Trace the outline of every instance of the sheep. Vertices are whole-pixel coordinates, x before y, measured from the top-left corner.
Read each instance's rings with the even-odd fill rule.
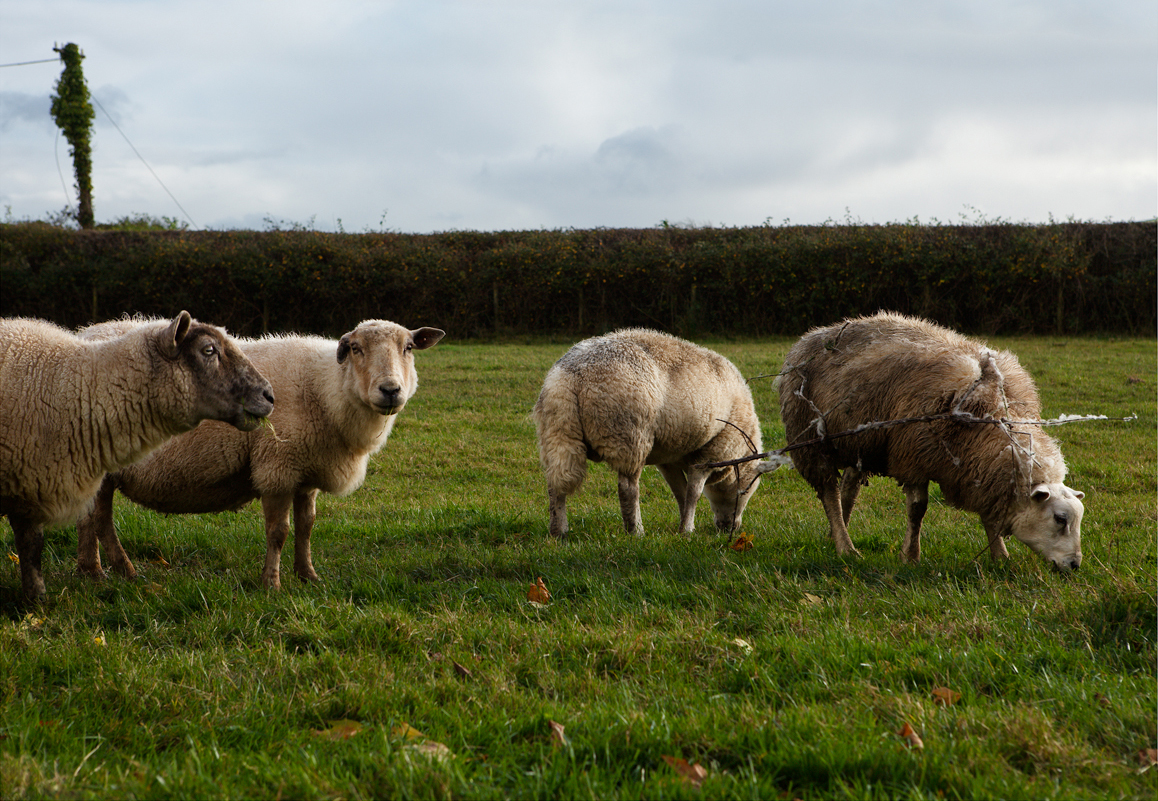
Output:
[[[792,464],[817,492],[828,518],[831,537],[839,554],[857,554],[846,528],[860,488],[872,474],[892,477],[904,489],[908,523],[901,547],[902,561],[915,562],[920,558],[920,526],[927,507],[929,481],[937,481],[948,504],[979,515],[988,537],[992,559],[1009,557],[1003,540],[1011,534],[1060,570],[1077,570],[1082,560],[1080,537],[1084,493],[1065,487],[1066,466],[1058,445],[1036,425],[1008,421],[1040,421],[1041,407],[1034,382],[1012,353],[991,351],[986,345],[922,319],[884,312],[808,331],[788,352],[778,382],[782,418],[789,445],[882,421],[951,414],[957,418],[873,428],[791,451]],[[965,422],[965,416],[989,419],[989,423]]]
[[[155,321],[103,342],[86,341],[44,320],[16,318],[0,320],[0,514],[6,515],[14,532],[24,598],[32,603],[46,597],[42,566],[43,528],[67,524],[87,509],[105,474],[138,460],[173,436],[195,428],[203,419],[221,420],[244,431],[258,427],[274,406],[271,386],[258,372],[224,330],[197,322],[185,310],[170,321]]]
[[[680,532],[692,532],[696,505],[702,492],[707,494],[720,530],[739,529],[744,510],[760,479],[754,462],[742,463],[738,476],[732,468],[703,469],[700,464],[740,457],[761,450],[761,433],[750,390],[738,369],[720,354],[667,334],[647,329],[625,329],[578,342],[550,368],[532,412],[536,427],[540,460],[548,488],[550,536],[562,538],[568,530],[566,499],[579,490],[585,478],[588,461],[604,461],[618,473],[618,490],[624,529],[629,532],[643,533],[639,507],[639,480],[644,465],[655,464],[669,486],[680,509]]]
[[[129,579],[136,571],[120,544],[112,524],[112,499],[117,489],[136,503],[161,512],[178,514],[235,511],[260,498],[265,522],[267,552],[261,580],[266,588],[280,589],[280,560],[293,512],[295,572],[302,581],[319,580],[311,560],[310,541],[319,490],[341,496],[354,491],[363,483],[369,458],[384,446],[399,413],[418,388],[412,351],[433,347],[446,333],[440,329],[425,327],[411,330],[390,321],[366,320],[336,341],[315,336],[273,336],[255,340],[238,340],[241,348],[272,382],[279,400],[271,416],[272,432],[242,433],[210,422],[173,440],[139,463],[109,475],[99,490],[93,510],[78,523],[78,561],[81,571],[99,578],[102,574],[98,544],[104,545],[112,570]],[[105,336],[106,332],[92,329],[84,335]]]

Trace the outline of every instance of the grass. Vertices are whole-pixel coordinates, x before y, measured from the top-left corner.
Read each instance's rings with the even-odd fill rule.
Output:
[[[1017,542],[1006,565],[991,563],[977,517],[948,508],[932,492],[920,564],[903,565],[896,554],[903,527],[903,497],[892,482],[878,479],[864,491],[851,530],[863,559],[834,556],[819,503],[800,477],[784,469],[766,477],[744,518],[754,549],[732,551],[702,502],[695,536],[678,536],[676,507],[658,473],[644,471],[642,537],[621,532],[613,475],[596,464],[571,508],[572,537],[559,544],[546,536],[546,503],[529,412],[545,372],[569,342],[445,343],[418,356],[422,384],[357,494],[320,499],[312,552],[323,583],[268,593],[259,584],[265,543],[257,504],[237,514],[165,517],[116,501],[119,533],[143,577],[95,584],[75,575],[75,532],[67,528],[47,535],[48,604],[31,610],[19,605],[19,567],[5,559],[0,572],[0,782],[4,798],[365,798],[391,796],[450,798],[1153,798],[1158,784],[1145,753],[1156,746],[1155,349],[1154,340],[1033,338],[993,340],[1016,351],[1040,384],[1046,414],[1139,414],[1138,421],[1083,423],[1054,429],[1071,467],[1070,485],[1087,492],[1081,572],[1056,575]],[[708,341],[751,375],[775,372],[791,341]],[[753,383],[767,448],[783,443],[775,390],[767,378]],[[541,575],[553,596],[545,606],[527,602],[527,588]],[[668,757],[704,767],[702,785],[683,778]],[[898,734],[907,723],[924,742],[910,749]],[[942,687],[960,694],[953,704],[938,703]]]

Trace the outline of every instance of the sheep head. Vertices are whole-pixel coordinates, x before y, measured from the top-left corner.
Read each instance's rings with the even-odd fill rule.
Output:
[[[392,416],[401,411],[417,389],[418,381],[413,359],[413,351],[430,348],[446,335],[441,329],[425,327],[411,330],[391,322],[380,320],[366,320],[340,338],[336,353],[337,362],[345,368],[348,385],[364,404],[383,416]]]
[[[1082,500],[1084,493],[1073,490],[1061,483],[1035,485],[1028,495],[1019,499],[1018,507],[1014,511],[1010,526],[1012,535],[1054,566],[1059,571],[1077,570],[1082,560],[1080,526],[1084,510]]]

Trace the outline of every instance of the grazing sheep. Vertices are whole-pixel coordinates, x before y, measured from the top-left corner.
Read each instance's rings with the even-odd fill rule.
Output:
[[[234,511],[260,497],[265,520],[267,555],[261,579],[267,588],[280,588],[280,559],[293,511],[295,572],[303,581],[319,580],[311,561],[310,542],[318,491],[345,496],[362,485],[369,457],[383,447],[399,413],[418,387],[412,351],[434,346],[445,334],[435,327],[410,330],[389,321],[366,320],[336,341],[317,337],[280,336],[238,341],[243,351],[273,384],[279,401],[270,418],[274,432],[258,431],[246,434],[210,422],[166,444],[141,462],[105,478],[93,509],[78,525],[78,559],[81,572],[102,576],[97,542],[104,546],[112,569],[127,578],[136,573],[118,540],[112,522],[112,500],[116,489],[135,502],[163,513],[196,513]],[[88,336],[106,335],[99,327],[82,333]]]
[[[542,466],[548,486],[550,535],[561,538],[567,530],[566,498],[579,490],[586,476],[586,461],[606,461],[618,474],[618,491],[625,530],[640,534],[643,530],[639,508],[639,480],[644,465],[657,465],[680,507],[681,532],[693,531],[695,508],[701,493],[707,493],[719,529],[739,528],[745,506],[760,481],[755,462],[741,464],[738,477],[732,468],[702,469],[699,464],[745,456],[761,450],[761,432],[749,388],[736,366],[719,354],[670,335],[646,329],[627,329],[578,342],[549,371],[533,411]]]
[[[1037,425],[978,423],[941,419],[871,429],[790,452],[795,467],[816,491],[823,504],[838,554],[856,553],[846,527],[860,487],[872,475],[892,476],[905,491],[908,524],[901,548],[902,560],[917,561],[920,555],[920,525],[927,506],[928,482],[937,481],[948,504],[981,515],[993,559],[1008,557],[1003,539],[1011,534],[1060,570],[1077,569],[1081,562],[1080,531],[1084,495],[1063,485],[1067,467],[1056,443]],[[1033,380],[1010,352],[995,352],[983,344],[926,321],[892,313],[880,313],[809,331],[789,350],[778,382],[782,416],[789,445],[816,437],[852,430],[869,423],[951,413],[977,418],[1040,421],[1040,402]]]
[[[14,532],[25,599],[32,601],[46,595],[42,571],[43,528],[71,522],[88,506],[106,473],[134,462],[176,434],[193,429],[204,419],[222,420],[242,430],[255,429],[274,406],[271,387],[222,329],[196,322],[184,311],[171,321],[155,321],[103,342],[86,341],[46,321],[26,319],[0,319],[0,513],[7,515]]]

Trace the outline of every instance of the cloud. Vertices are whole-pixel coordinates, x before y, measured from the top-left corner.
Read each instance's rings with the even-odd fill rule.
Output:
[[[0,95],[0,131],[6,131],[16,123],[26,123],[41,127],[51,128],[55,127],[51,117],[51,98],[47,95],[35,95],[18,92],[2,91]]]
[[[270,3],[45,0],[6,6],[0,48],[13,59],[41,57],[54,39],[81,43],[90,87],[127,137],[203,226],[271,217],[360,230],[381,225],[410,231],[655,224],[664,219],[752,225],[770,216],[814,223],[851,212],[868,220],[954,215],[968,205],[1012,219],[1044,219],[1044,215],[1138,218],[1154,215],[1158,9],[1125,0],[1055,0],[873,3],[703,2],[385,2],[358,0]],[[59,70],[51,65],[0,73],[0,202],[27,214],[60,184],[53,156],[55,134],[43,105]],[[98,110],[96,140],[98,220],[139,210],[173,215],[171,202]]]

